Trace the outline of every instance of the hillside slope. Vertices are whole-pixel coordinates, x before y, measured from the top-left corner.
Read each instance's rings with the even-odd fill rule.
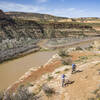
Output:
[[[26,38],[36,38],[34,39],[39,38],[50,38],[61,37],[65,37],[70,35],[74,36],[77,35],[81,36],[79,35],[85,35],[85,33],[95,33],[95,30],[90,26],[83,24],[72,22],[60,22],[54,21],[57,20],[64,19],[66,18],[57,17],[48,15],[34,14],[28,13],[30,14],[26,13],[10,13],[4,14],[2,10],[0,13],[4,16],[0,16],[0,40],[5,39],[11,39],[16,38],[18,41],[21,37]],[[31,20],[36,18],[40,19],[38,21],[34,20]],[[53,22],[48,21],[50,20],[54,20]],[[4,19],[1,18],[3,17]],[[45,21],[40,21],[43,20]]]
[[[13,91],[13,93],[16,88],[17,90],[17,91],[22,88],[18,88],[20,86],[24,87],[23,88],[27,88],[30,94],[34,94],[34,97],[38,97],[38,99],[36,100],[98,100],[100,99],[100,95],[96,93],[100,93],[99,81],[100,77],[100,57],[100,53],[97,53],[89,51],[74,51],[69,53],[71,55],[72,59],[76,64],[77,65],[77,69],[76,73],[72,74],[71,73],[71,65],[63,65],[62,62],[62,58],[57,55],[57,54],[55,55],[44,65],[43,66],[36,69],[32,68],[24,75],[17,81],[9,87],[7,91]],[[65,87],[62,87],[62,81],[61,77],[63,73],[64,74],[66,75],[65,79],[66,79],[65,83],[66,83]],[[68,83],[68,79],[71,83],[67,84]],[[21,92],[19,91],[20,92],[15,92],[16,94]],[[22,97],[23,99],[23,95],[19,95]],[[47,91],[44,90],[47,89]],[[26,91],[22,92],[25,93],[25,92]],[[28,82],[28,86],[27,84]],[[30,100],[32,100],[31,98]],[[24,86],[23,85],[24,83]],[[16,96],[15,97],[16,99]],[[28,99],[28,96],[27,97]]]

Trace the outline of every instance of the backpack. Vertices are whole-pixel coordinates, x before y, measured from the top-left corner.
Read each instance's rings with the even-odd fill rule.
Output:
[[[72,68],[75,68],[77,66],[74,64],[72,64]]]

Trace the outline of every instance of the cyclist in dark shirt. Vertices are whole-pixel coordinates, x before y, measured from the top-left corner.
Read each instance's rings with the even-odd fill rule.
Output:
[[[66,86],[65,85],[65,76],[66,75],[62,74],[62,87]]]

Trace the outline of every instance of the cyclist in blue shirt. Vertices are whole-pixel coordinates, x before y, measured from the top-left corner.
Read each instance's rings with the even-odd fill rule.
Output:
[[[74,71],[75,73],[76,69],[76,65],[74,64],[72,64],[72,75]]]

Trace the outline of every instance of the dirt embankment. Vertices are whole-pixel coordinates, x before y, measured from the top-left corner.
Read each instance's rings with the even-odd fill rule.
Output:
[[[41,66],[36,69],[32,68],[27,72],[24,74],[26,75],[24,75],[16,82],[10,86],[8,87],[7,91],[14,91],[19,85],[28,83],[36,80],[40,78],[43,74],[48,73],[54,71],[54,69],[55,69],[61,65],[62,63],[61,59],[59,57],[55,57],[58,55],[54,55],[53,58],[50,59],[45,65]]]
[[[23,47],[10,49],[4,51],[0,51],[0,63],[2,63],[2,62],[14,59],[22,57],[34,52],[36,52],[40,50],[40,47],[36,46],[31,46],[29,47]]]

